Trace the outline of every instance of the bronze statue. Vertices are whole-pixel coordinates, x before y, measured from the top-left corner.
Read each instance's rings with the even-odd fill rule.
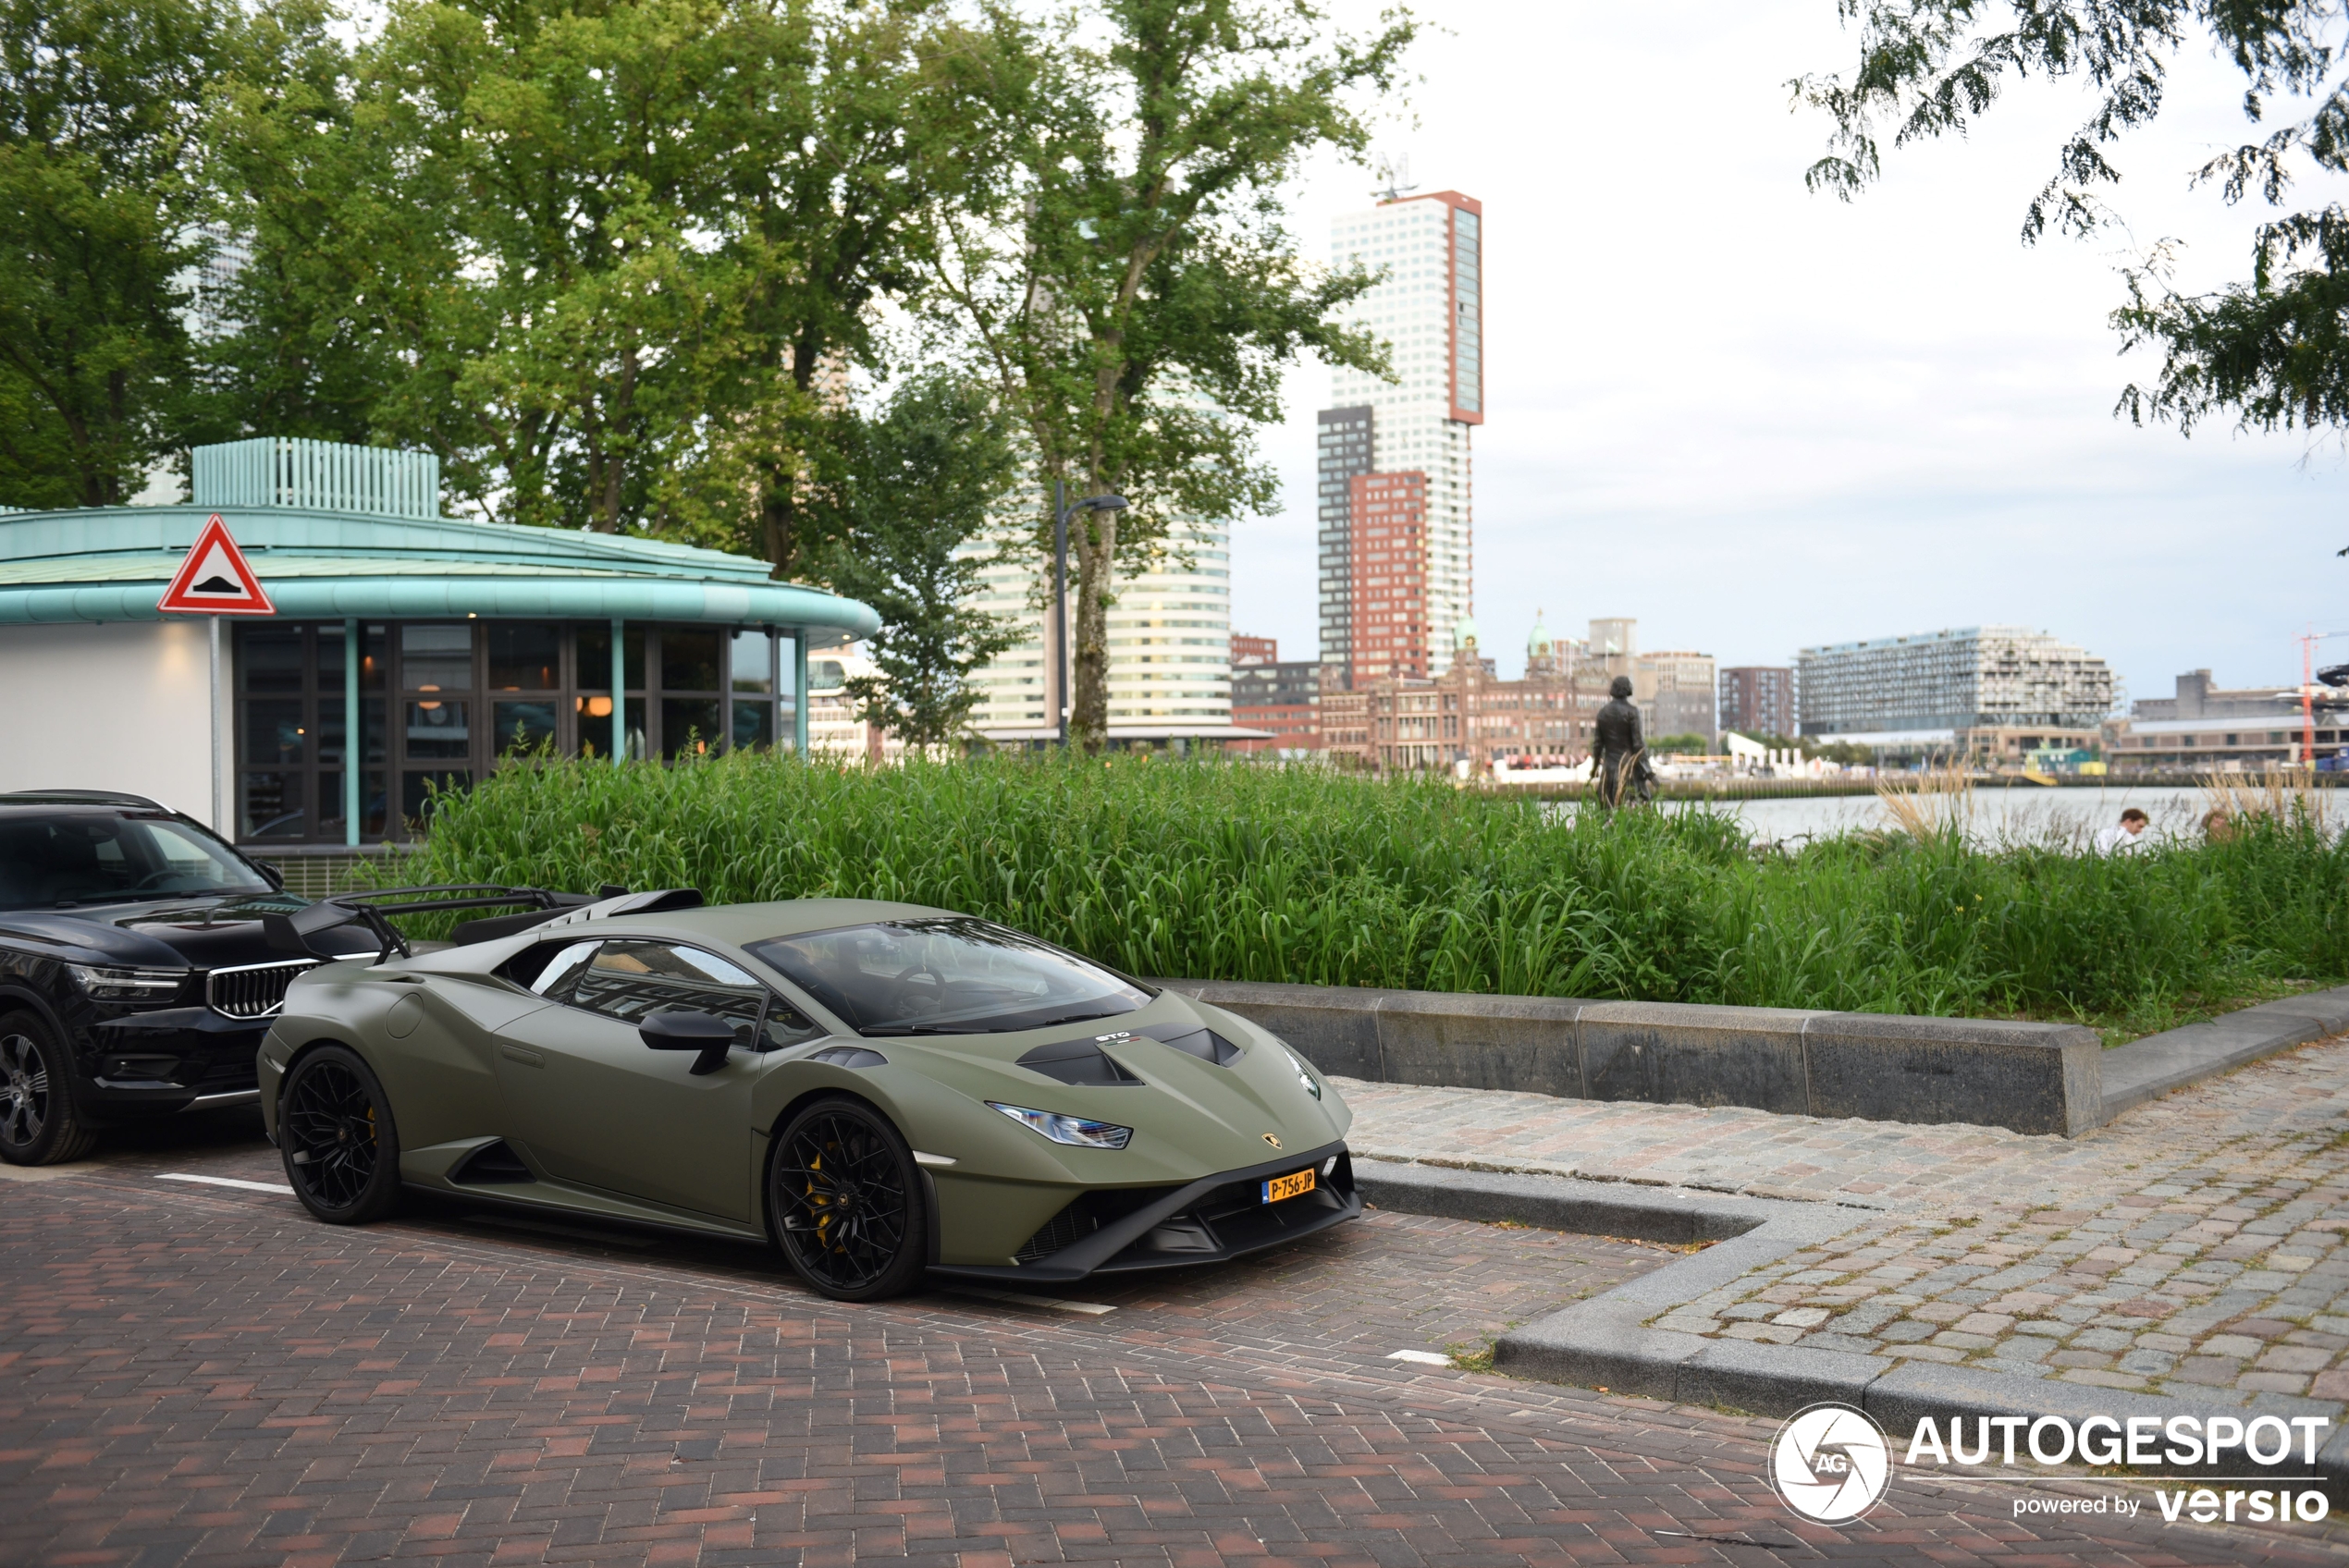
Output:
[[[1600,803],[1610,811],[1629,801],[1644,802],[1654,799],[1655,778],[1647,757],[1640,714],[1630,700],[1634,687],[1629,676],[1617,676],[1610,685],[1611,701],[1600,708],[1593,724],[1593,777],[1598,781]]]

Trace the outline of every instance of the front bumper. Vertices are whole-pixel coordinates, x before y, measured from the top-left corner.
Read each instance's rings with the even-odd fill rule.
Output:
[[[1098,1274],[1138,1272],[1220,1261],[1304,1238],[1359,1216],[1364,1205],[1355,1187],[1349,1154],[1342,1141],[1256,1166],[1209,1175],[1111,1217],[1088,1216],[1088,1199],[1116,1194],[1113,1188],[1080,1194],[1023,1250],[1019,1266],[933,1265],[931,1273],[995,1281],[1072,1282]],[[1310,1168],[1318,1173],[1313,1192],[1267,1206],[1257,1196],[1261,1182]],[[1031,1251],[1057,1236],[1056,1227],[1072,1238],[1048,1251]]]
[[[228,1017],[207,1007],[185,1007],[131,1013],[90,1023],[76,1086],[77,1109],[93,1123],[118,1122],[257,1103],[260,1096],[254,1057],[270,1021]]]

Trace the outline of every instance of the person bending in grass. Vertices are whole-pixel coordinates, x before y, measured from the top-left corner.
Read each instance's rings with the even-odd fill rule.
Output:
[[[2143,836],[2148,825],[2147,814],[2132,805],[2122,812],[2118,825],[2099,831],[2095,838],[2095,848],[2099,854],[2109,855],[2134,850],[2143,846],[2145,840]]]

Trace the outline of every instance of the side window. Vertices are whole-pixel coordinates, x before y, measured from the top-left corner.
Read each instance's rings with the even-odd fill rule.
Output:
[[[771,999],[764,1023],[762,1049],[778,1049],[802,1043],[824,1033],[780,995]]]
[[[528,986],[533,991],[559,1001],[569,1001],[571,984],[599,944],[594,941],[573,943],[557,950],[549,958],[543,949],[529,950],[518,959],[517,962],[538,962],[544,965]]]
[[[607,940],[596,946],[591,958],[576,971],[564,1001],[633,1025],[651,1013],[673,1008],[704,1011],[730,1020],[741,1027],[744,1042],[756,1027],[767,998],[766,987],[730,962],[695,949],[659,940]]]

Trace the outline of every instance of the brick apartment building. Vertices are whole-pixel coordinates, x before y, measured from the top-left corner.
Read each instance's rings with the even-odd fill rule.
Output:
[[[1794,669],[1782,667],[1731,667],[1719,671],[1717,721],[1719,729],[1756,737],[1764,735],[1791,739],[1798,733],[1799,717]]]
[[[1321,750],[1320,716],[1322,667],[1316,661],[1279,661],[1276,639],[1234,634],[1231,640],[1233,672],[1233,724],[1238,728],[1270,732],[1268,739],[1231,741],[1224,748],[1230,752],[1274,752],[1287,756]]]

